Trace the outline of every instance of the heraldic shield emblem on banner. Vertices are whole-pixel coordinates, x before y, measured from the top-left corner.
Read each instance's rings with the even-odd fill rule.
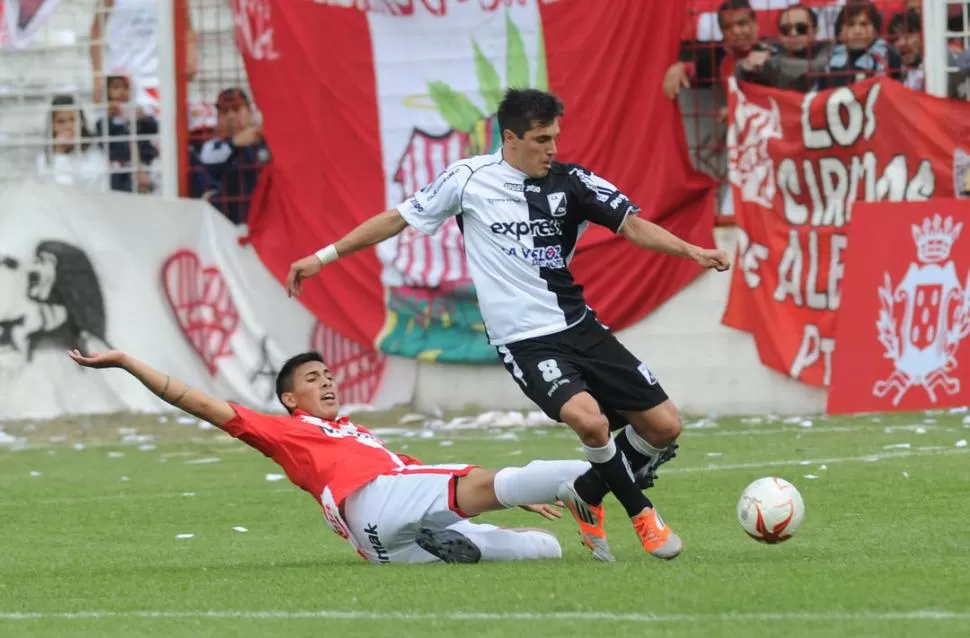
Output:
[[[897,406],[905,394],[914,386],[922,386],[932,402],[936,402],[940,391],[952,396],[960,391],[960,379],[951,376],[958,366],[957,353],[959,344],[970,332],[970,270],[962,287],[950,254],[962,231],[962,223],[954,223],[953,218],[936,215],[911,228],[916,248],[917,261],[910,264],[904,276],[894,288],[889,273],[884,273],[884,282],[879,288],[880,309],[877,322],[878,338],[885,349],[885,356],[893,361],[895,369],[889,377],[874,384],[873,393],[878,399],[892,394],[892,405]]]

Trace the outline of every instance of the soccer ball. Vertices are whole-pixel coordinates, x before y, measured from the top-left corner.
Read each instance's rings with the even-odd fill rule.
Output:
[[[786,480],[776,477],[763,477],[749,484],[742,493],[737,505],[737,517],[742,527],[749,536],[760,542],[774,544],[786,541],[793,536],[800,526],[804,517],[804,505],[802,497],[796,488]]]

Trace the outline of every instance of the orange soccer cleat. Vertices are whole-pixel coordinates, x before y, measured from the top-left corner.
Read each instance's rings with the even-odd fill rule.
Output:
[[[580,528],[580,535],[584,544],[590,549],[595,559],[606,562],[616,562],[610,550],[604,525],[605,521],[605,509],[602,504],[598,505],[592,505],[583,500],[576,492],[572,481],[566,481],[561,484],[557,492],[557,498],[567,506]]]
[[[654,508],[647,508],[631,519],[635,530],[640,539],[645,551],[656,557],[669,560],[677,557],[683,550],[684,545],[682,540],[666,525]]]

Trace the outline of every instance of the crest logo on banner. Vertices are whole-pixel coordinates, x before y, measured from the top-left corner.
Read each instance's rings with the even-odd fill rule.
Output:
[[[921,225],[912,225],[912,233],[917,251],[917,262],[911,263],[904,277],[894,289],[888,272],[884,276],[884,283],[878,290],[881,305],[877,322],[878,337],[886,352],[885,356],[894,362],[895,369],[888,379],[877,381],[873,388],[874,396],[881,398],[893,393],[892,403],[896,407],[908,390],[915,386],[923,387],[932,402],[936,403],[939,389],[951,396],[960,392],[960,380],[949,375],[959,366],[956,355],[959,344],[970,332],[970,271],[962,288],[949,254],[962,231],[962,223],[955,224],[952,217],[942,218],[936,214],[932,219],[926,218]]]
[[[215,266],[203,266],[198,255],[190,250],[180,250],[169,256],[162,266],[162,280],[166,297],[181,330],[193,349],[205,364],[212,376],[216,375],[218,359],[232,356],[231,339],[240,324],[240,317],[223,276]]]
[[[768,208],[772,208],[776,190],[774,163],[768,151],[769,140],[783,138],[780,110],[775,98],[769,98],[771,108],[765,108],[749,101],[743,92],[739,91],[736,79],[730,78],[730,89],[737,101],[733,119],[727,132],[729,182],[740,189],[742,199]]]
[[[430,66],[404,90],[393,84],[394,91],[427,91],[404,98],[404,110],[399,116],[410,124],[406,143],[387,147],[388,156],[400,156],[391,173],[394,193],[390,205],[427,186],[452,163],[469,156],[496,152],[502,143],[496,112],[506,86],[548,88],[541,24],[537,24],[538,40],[534,64],[530,62],[522,31],[530,27],[522,15],[522,29],[507,14],[503,35],[474,32],[469,47],[453,53],[455,58],[468,60],[467,76],[477,79],[475,88],[460,86],[461,79]],[[455,218],[448,218],[432,238],[408,229],[397,238],[394,250],[381,255],[386,277],[400,281],[387,297],[388,328],[379,338],[379,347],[385,354],[434,360],[473,363],[495,363],[495,353],[487,343],[463,253],[463,241]],[[505,59],[504,80],[499,69],[486,53],[499,53],[504,45]],[[567,214],[561,193],[559,200],[550,199],[551,214],[557,217]],[[427,132],[442,124],[448,128],[437,135]],[[437,116],[430,119],[419,111],[434,111]],[[462,12],[475,13],[475,7],[463,7]]]

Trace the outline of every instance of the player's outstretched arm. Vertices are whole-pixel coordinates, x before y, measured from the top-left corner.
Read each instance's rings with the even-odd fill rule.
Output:
[[[169,404],[191,414],[220,428],[237,416],[234,410],[226,401],[213,398],[189,386],[182,381],[158,371],[141,361],[121,351],[112,351],[83,355],[76,349],[67,354],[81,366],[98,369],[118,368],[124,370],[136,378],[151,391]]]
[[[674,235],[660,226],[642,218],[632,215],[627,217],[620,231],[627,240],[639,247],[654,251],[691,259],[706,268],[712,268],[720,272],[727,270],[730,266],[730,260],[726,252],[722,250],[702,248],[689,243]]]
[[[287,291],[290,296],[298,296],[302,291],[302,284],[304,280],[317,274],[324,265],[341,257],[347,256],[362,249],[381,242],[402,232],[408,225],[397,209],[390,209],[366,220],[337,242],[322,249],[293,263],[290,268],[287,280]]]

